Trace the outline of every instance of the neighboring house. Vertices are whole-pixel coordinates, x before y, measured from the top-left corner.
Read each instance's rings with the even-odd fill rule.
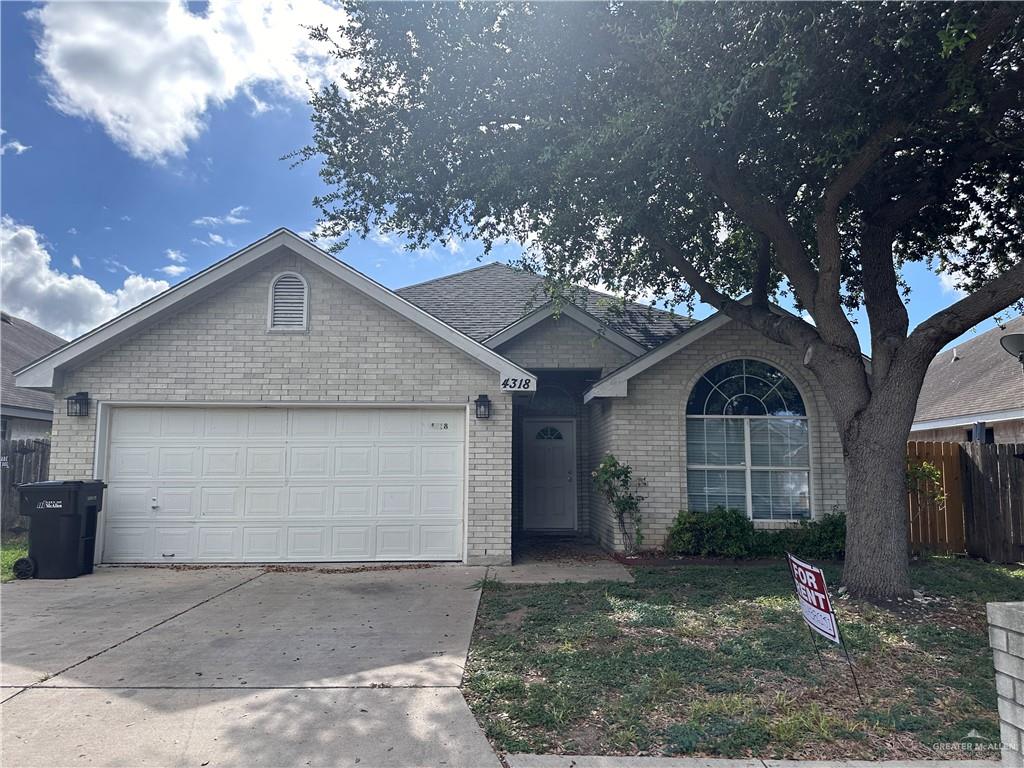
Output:
[[[940,353],[928,368],[919,398],[910,439],[917,441],[963,442],[979,440],[988,443],[1024,443],[1024,374],[1018,361],[1000,346],[1000,337],[1013,333],[1024,333],[1024,315]]]
[[[97,551],[104,562],[446,560],[500,564],[510,562],[513,538],[526,534],[589,534],[608,547],[622,546],[612,512],[592,489],[591,472],[605,453],[613,453],[645,480],[643,514],[645,543],[659,545],[680,508],[706,509],[719,505],[746,510],[760,526],[778,526],[844,508],[844,473],[837,430],[820,386],[802,365],[799,354],[717,314],[699,323],[633,303],[617,312],[610,297],[583,288],[572,303],[547,303],[541,277],[494,264],[392,292],[286,230],[277,231],[18,372],[17,385],[56,393],[58,398],[88,392],[88,416],[71,416],[59,408],[54,422],[52,478],[103,478],[108,484]]]
[[[14,371],[37,359],[64,344],[65,340],[26,321],[5,313],[0,313],[0,440],[13,440],[49,439],[53,417],[54,399],[51,393],[21,389],[15,385]]]

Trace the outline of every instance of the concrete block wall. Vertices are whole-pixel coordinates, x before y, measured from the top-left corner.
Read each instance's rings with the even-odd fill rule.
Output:
[[[494,406],[490,420],[468,419],[468,556],[471,563],[504,564],[511,559],[511,398],[499,392],[499,374],[284,248],[257,263],[252,271],[132,337],[65,375],[56,402],[77,391],[88,391],[93,401],[204,402],[260,402],[415,403],[465,406],[480,394],[488,394]],[[96,407],[87,418],[68,417],[64,408],[55,409],[50,472],[54,479],[84,479],[93,477],[96,436]],[[270,281],[283,270],[301,273],[309,282],[309,331],[304,333],[267,333],[266,318]]]
[[[604,399],[612,405],[600,406],[601,400],[592,401],[592,418],[602,425],[592,431],[596,437],[591,459],[595,467],[604,453],[611,452],[633,467],[636,476],[647,478],[642,512],[645,546],[660,547],[676,515],[687,503],[686,472],[685,410],[690,391],[701,375],[718,363],[740,358],[754,358],[774,365],[792,379],[803,395],[810,422],[812,517],[835,511],[845,511],[845,471],[838,429],[820,383],[802,363],[801,356],[795,349],[766,340],[763,336],[736,323],[729,323],[633,378],[628,385],[628,397]],[[596,500],[592,507],[592,531],[607,546],[617,536],[606,533],[615,527],[606,506]],[[757,521],[758,527],[777,528],[790,524],[784,521]]]
[[[988,603],[987,608],[990,643],[993,655],[1000,722],[1000,738],[1002,746],[1002,765],[1006,768],[1024,768],[1024,602],[1010,603]]]

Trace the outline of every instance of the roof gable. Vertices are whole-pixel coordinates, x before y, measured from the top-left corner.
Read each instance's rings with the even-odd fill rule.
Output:
[[[479,341],[487,340],[553,302],[545,290],[545,277],[496,262],[399,289],[397,293]],[[653,348],[694,324],[693,319],[631,301],[619,310],[616,297],[581,286],[562,302],[562,310],[571,305],[593,317],[609,330],[630,339],[645,349]]]
[[[210,288],[230,276],[240,274],[255,262],[283,247],[308,260],[313,264],[467,354],[498,373],[500,378],[511,377],[530,380],[533,389],[535,379],[531,374],[487,347],[437,318],[286,229],[277,230],[166,291],[76,339],[63,347],[16,372],[16,384],[21,387],[49,390],[56,386],[61,371],[96,355],[118,343],[132,333],[159,321],[164,314],[196,300]]]

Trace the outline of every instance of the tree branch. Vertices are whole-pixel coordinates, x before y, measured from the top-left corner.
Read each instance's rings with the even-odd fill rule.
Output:
[[[910,334],[908,341],[915,349],[926,355],[933,356],[946,344],[981,322],[1024,298],[1024,260],[1015,266],[982,286],[973,293],[934,315],[920,325]]]
[[[769,306],[768,296],[772,261],[772,248],[770,240],[764,234],[758,234],[758,248],[756,256],[755,274],[752,283],[752,304],[756,307],[765,308]]]

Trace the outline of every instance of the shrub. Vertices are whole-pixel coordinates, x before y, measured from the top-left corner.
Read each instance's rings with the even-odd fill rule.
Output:
[[[640,506],[644,499],[636,490],[646,484],[643,478],[634,479],[631,468],[628,464],[620,463],[614,455],[607,453],[592,474],[597,489],[605,498],[613,509],[623,540],[626,551],[631,555],[643,544],[642,521]]]
[[[799,526],[776,531],[756,530],[753,523],[743,512],[719,507],[707,512],[680,511],[669,532],[665,547],[668,554],[710,557],[746,558],[755,557],[783,557],[787,551],[805,558],[841,559],[845,551],[845,517],[841,514],[828,514],[814,521],[801,521]]]

